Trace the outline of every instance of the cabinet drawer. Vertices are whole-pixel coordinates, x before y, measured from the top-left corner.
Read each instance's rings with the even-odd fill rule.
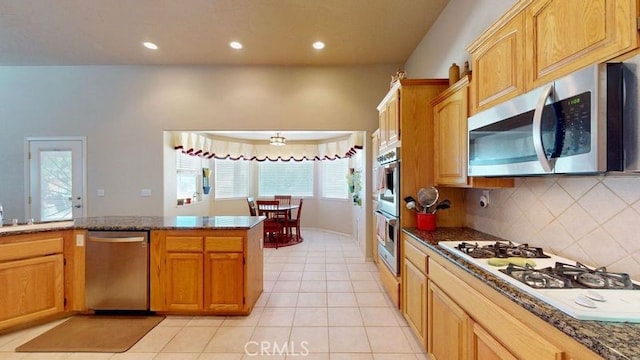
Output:
[[[201,252],[203,249],[203,237],[198,237],[166,236],[166,251],[171,252]]]
[[[421,251],[415,246],[411,242],[406,236],[405,238],[405,246],[404,250],[405,258],[409,261],[425,274],[427,274],[427,255]]]
[[[205,237],[205,250],[208,252],[243,252],[243,237]]]
[[[13,243],[0,245],[0,261],[5,261],[28,258],[59,253],[62,253],[63,249],[63,236],[53,238]]]

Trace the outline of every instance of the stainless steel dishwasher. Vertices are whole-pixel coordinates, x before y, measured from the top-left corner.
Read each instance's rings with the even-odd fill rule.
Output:
[[[86,290],[85,294],[87,308],[95,311],[106,310],[112,311],[119,310],[126,311],[149,310],[149,234],[145,231],[138,232],[122,231],[89,231],[86,245],[86,268],[85,272]]]

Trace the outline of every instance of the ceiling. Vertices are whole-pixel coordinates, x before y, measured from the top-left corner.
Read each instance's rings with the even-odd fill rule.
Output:
[[[287,65],[310,66],[381,64],[404,64],[449,0],[149,0],[0,0],[0,65]],[[154,51],[142,47],[142,41],[152,41],[160,47]],[[324,50],[314,50],[310,44],[319,40],[327,43]],[[240,41],[244,46],[240,51],[229,48],[230,41]]]

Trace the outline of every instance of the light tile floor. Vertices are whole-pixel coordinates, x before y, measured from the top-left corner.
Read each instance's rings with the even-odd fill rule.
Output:
[[[160,360],[267,359],[378,360],[407,360],[428,359],[399,311],[395,308],[382,288],[376,264],[363,260],[353,239],[327,232],[304,229],[305,240],[302,244],[278,249],[264,249],[264,291],[252,313],[245,317],[205,317],[169,316],[128,351],[120,354],[102,353],[14,353],[16,347],[64,321],[62,320],[0,336],[0,359],[90,359],[136,360],[155,359]]]

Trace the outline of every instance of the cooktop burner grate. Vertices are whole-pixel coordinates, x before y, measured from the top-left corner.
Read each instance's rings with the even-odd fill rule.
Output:
[[[474,244],[463,242],[456,246],[456,248],[474,258],[490,258],[495,257],[502,258],[513,257],[536,258],[549,258],[550,256],[544,253],[542,248],[536,247],[531,247],[526,244],[521,244],[517,245],[510,242],[501,242],[499,241],[492,244],[480,246],[476,243]]]
[[[634,289],[635,286],[627,273],[621,273],[607,272],[605,267],[601,267],[592,269],[578,262],[574,265],[556,262],[554,269],[554,272],[566,278],[570,278],[574,282],[579,284],[586,288],[601,289]]]
[[[604,267],[595,269],[591,269],[582,264],[578,263],[574,265],[556,262],[555,266],[541,269],[536,269],[527,264],[524,267],[513,264],[509,264],[507,268],[498,270],[533,288],[546,289],[571,288],[608,289],[617,289],[621,290],[630,289],[638,289],[640,288],[632,282],[628,274],[607,272]]]

